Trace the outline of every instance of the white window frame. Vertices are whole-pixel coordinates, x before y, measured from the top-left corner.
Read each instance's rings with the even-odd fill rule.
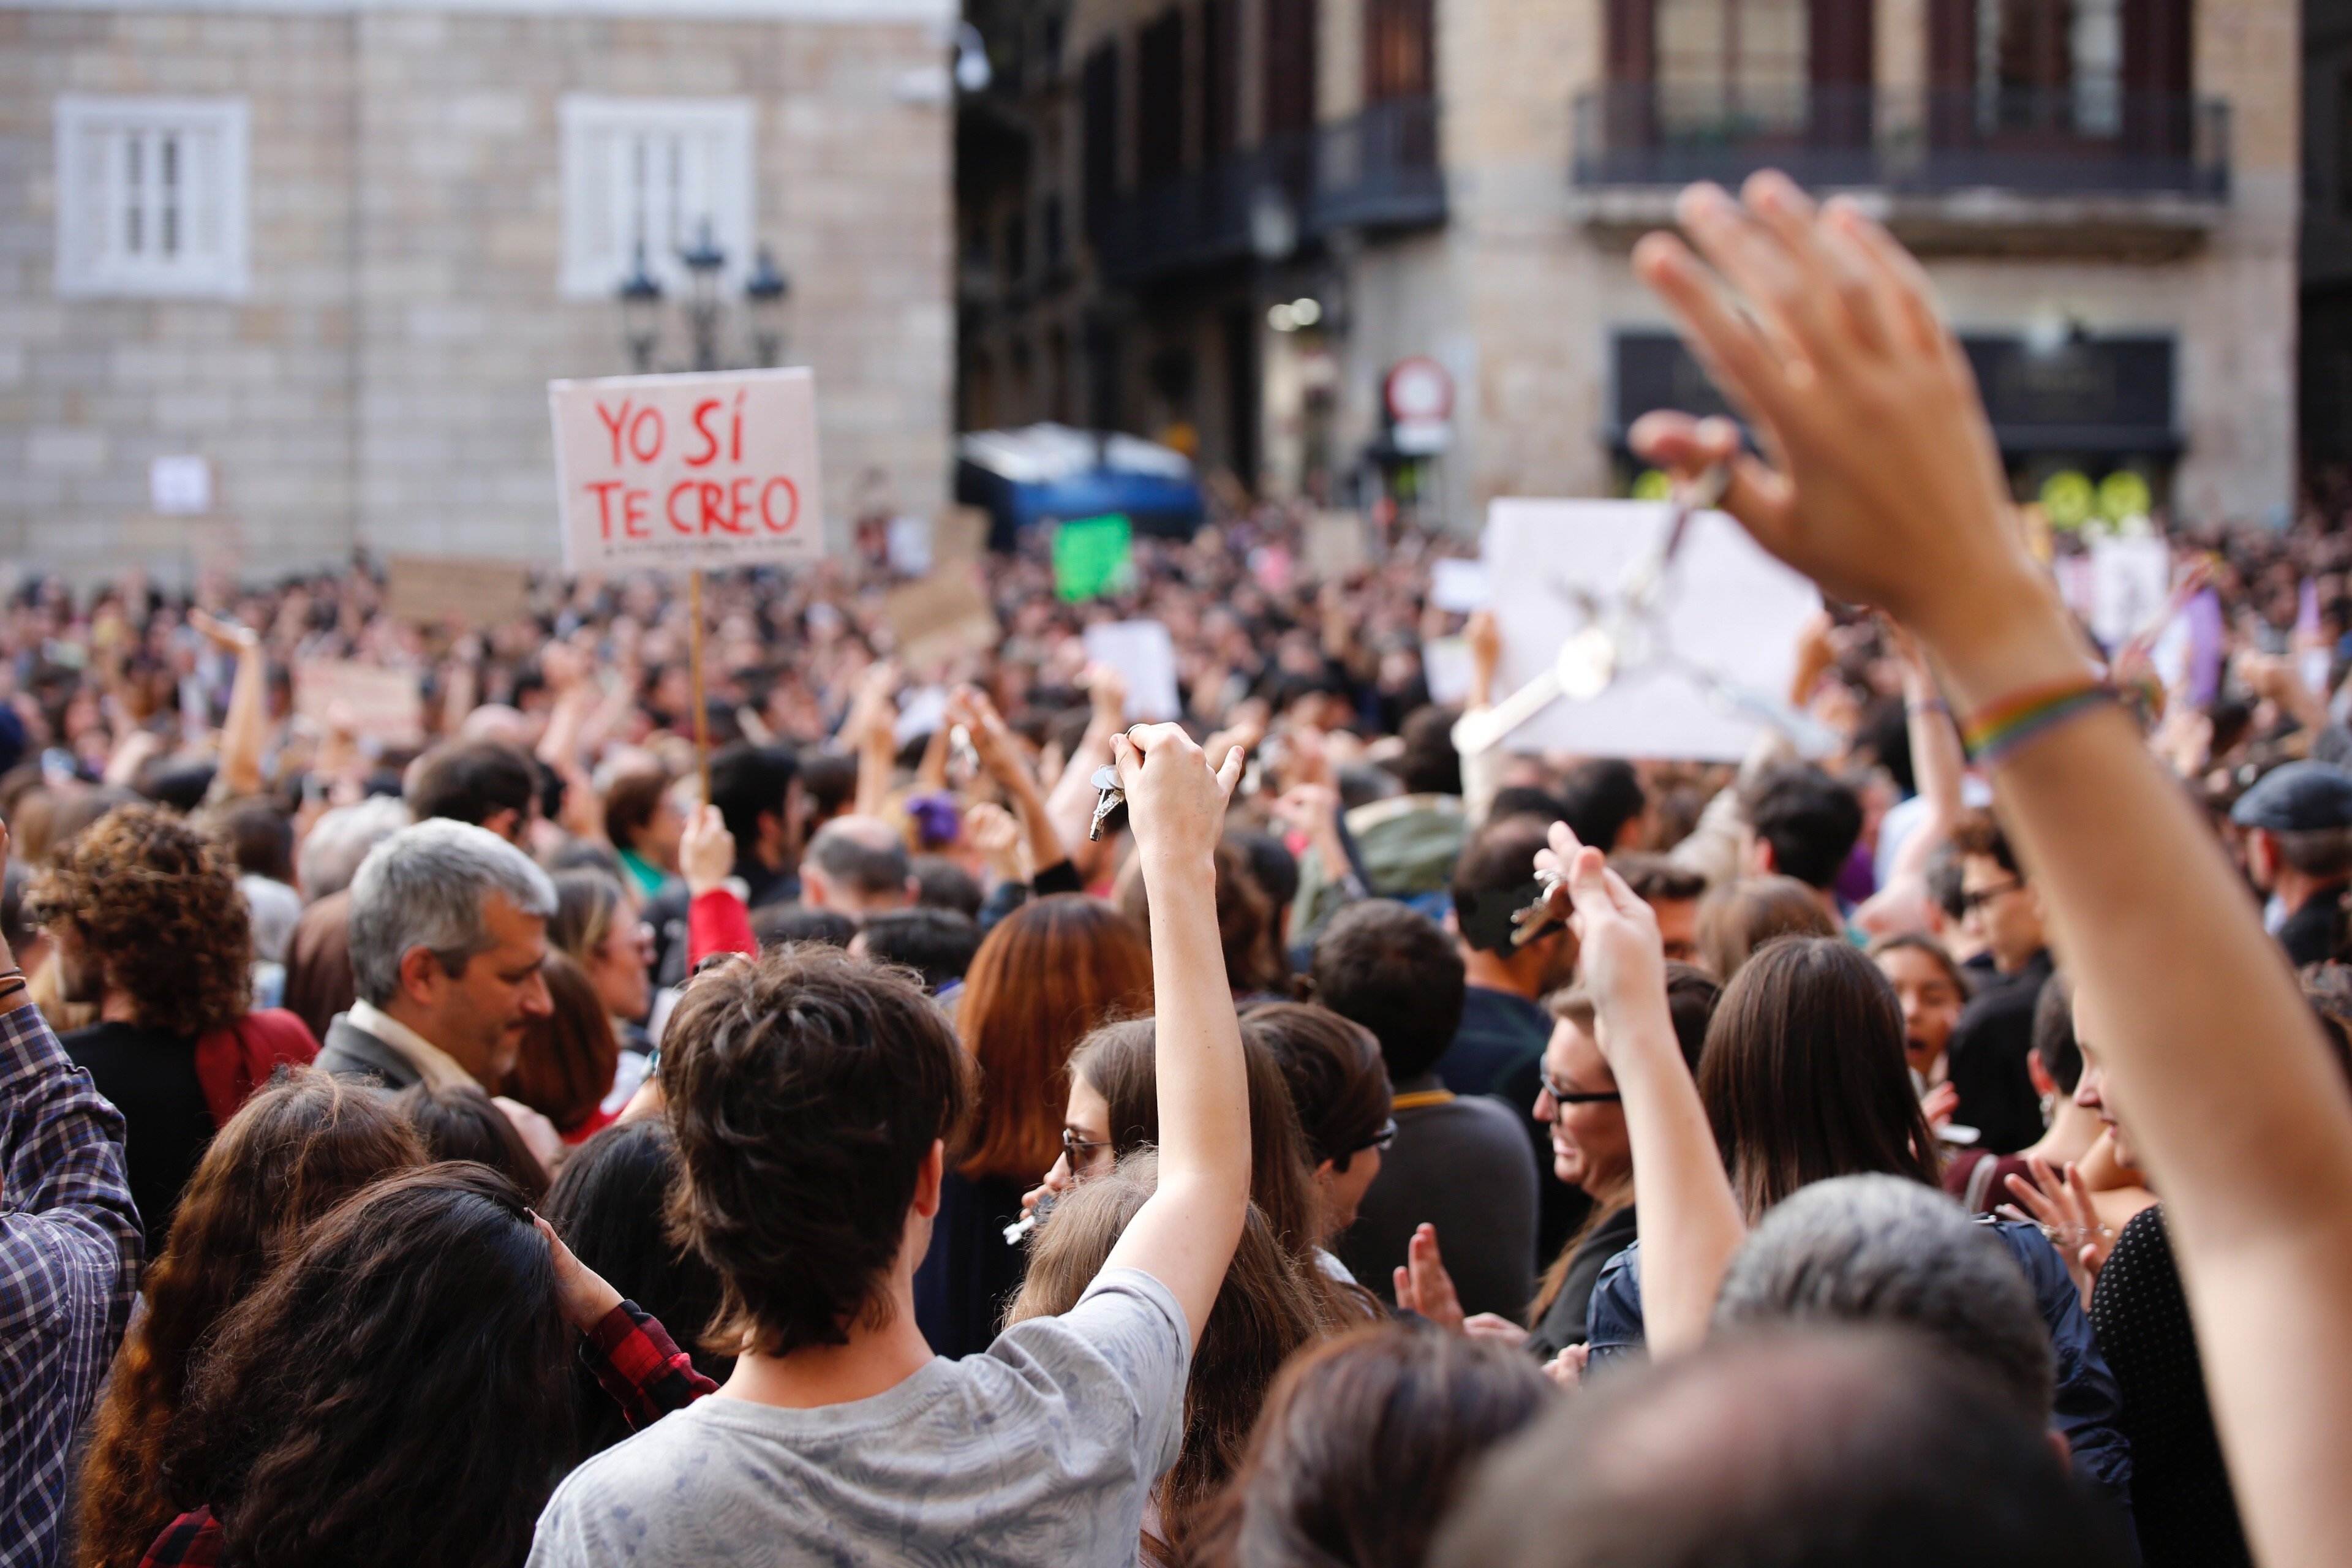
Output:
[[[698,238],[701,218],[709,217],[712,237],[727,255],[721,285],[738,286],[750,272],[756,238],[754,159],[756,106],[747,98],[642,98],[567,93],[560,103],[563,203],[560,289],[567,300],[609,300],[635,266],[635,232],[642,224],[674,227],[675,234],[646,234],[646,269],[674,299],[682,296],[688,279],[676,250]],[[665,142],[677,159],[650,205],[667,210],[648,211],[642,186],[647,157],[657,158]],[[679,183],[701,186],[680,197]]]
[[[249,110],[240,98],[175,98],[71,94],[55,100],[56,238],[54,285],[60,296],[239,299],[249,293]],[[171,158],[180,198],[173,203],[152,171],[141,180],[145,190],[137,222],[145,228],[162,224],[168,205],[173,231],[184,242],[170,258],[133,245],[127,150],[132,138],[140,139],[142,169],[161,171],[163,137],[178,137]],[[184,238],[200,225],[215,228],[216,243],[203,251],[187,249]],[[186,143],[200,137],[215,142],[213,156],[193,156]],[[95,186],[86,174],[94,161],[103,171]],[[103,139],[105,146],[92,157],[92,140]]]

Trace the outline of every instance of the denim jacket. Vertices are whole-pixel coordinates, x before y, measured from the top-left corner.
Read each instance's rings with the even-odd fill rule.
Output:
[[[2131,1461],[2127,1441],[2116,1425],[2121,1401],[2119,1388],[2098,1347],[2088,1315],[2062,1258],[2048,1239],[2033,1226],[1979,1215],[1975,1223],[1989,1226],[2015,1258],[2032,1288],[2051,1334],[2057,1378],[2053,1423],[2069,1441],[2077,1475],[2107,1498],[2129,1519]],[[1594,1286],[1587,1318],[1591,1368],[1642,1352],[1643,1337],[1638,1241],[1609,1259]]]

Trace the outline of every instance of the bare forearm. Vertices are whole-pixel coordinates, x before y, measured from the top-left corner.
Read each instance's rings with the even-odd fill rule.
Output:
[[[221,737],[220,772],[226,788],[233,796],[257,793],[262,785],[262,757],[266,727],[266,658],[257,644],[240,647]]]
[[[1145,865],[1145,884],[1154,910],[1151,927],[1162,1174],[1195,1173],[1228,1181],[1242,1196],[1247,1194],[1250,1141],[1241,1041],[1214,912],[1215,887],[1213,868],[1206,862],[1181,866]]]
[[[1643,1229],[1642,1296],[1646,1342],[1654,1354],[1665,1355],[1694,1347],[1704,1338],[1725,1268],[1746,1230],[1702,1104],[1681,1057],[1662,1000],[1655,1012],[1631,1026],[1641,1037],[1610,1043],[1612,1068],[1622,1091]]]

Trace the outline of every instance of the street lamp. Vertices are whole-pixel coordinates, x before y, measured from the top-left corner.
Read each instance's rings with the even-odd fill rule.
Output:
[[[770,247],[763,244],[756,251],[754,266],[744,286],[745,299],[750,308],[754,362],[761,366],[774,366],[782,363],[783,343],[782,309],[790,290],[790,280],[775,265]]]
[[[622,309],[625,342],[635,371],[641,374],[650,373],[658,337],[658,313],[664,292],[659,282],[649,274],[643,244],[636,247],[632,271],[618,285],[617,297]]]
[[[694,244],[679,253],[679,260],[688,272],[688,293],[685,307],[692,340],[695,370],[705,372],[718,369],[717,329],[719,310],[719,282],[727,259],[725,252],[715,241],[710,222],[705,218]]]

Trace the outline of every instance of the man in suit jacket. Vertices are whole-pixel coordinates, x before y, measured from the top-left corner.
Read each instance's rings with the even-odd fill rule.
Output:
[[[474,1082],[491,1091],[513,1065],[527,1024],[552,1011],[541,967],[547,952],[544,923],[555,910],[554,888],[546,874],[511,844],[481,827],[437,818],[403,829],[371,850],[352,881],[350,942],[358,1001],[331,1022],[317,1065],[341,1076],[371,1079],[394,1089],[421,1082],[436,1088]]]

